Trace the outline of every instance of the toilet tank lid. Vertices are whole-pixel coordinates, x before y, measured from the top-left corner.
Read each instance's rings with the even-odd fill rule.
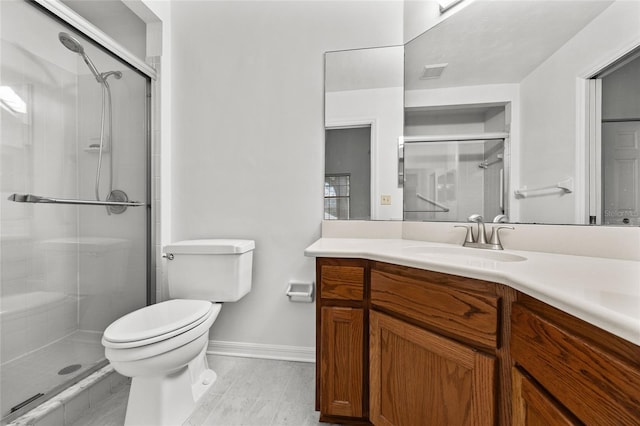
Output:
[[[164,253],[181,254],[241,254],[252,250],[256,247],[254,240],[235,239],[200,239],[196,240],[191,240],[181,241],[169,244],[164,247]]]

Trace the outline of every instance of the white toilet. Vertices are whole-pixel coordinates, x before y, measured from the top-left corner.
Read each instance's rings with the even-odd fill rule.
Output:
[[[216,373],[209,368],[205,355],[208,342],[208,332],[220,311],[222,302],[235,302],[251,290],[253,240],[185,240],[166,246],[169,294],[170,300],[146,307],[130,313],[115,321],[105,330],[102,340],[106,357],[117,372],[132,379],[125,421],[125,425],[180,425],[190,416],[198,400],[216,379]]]

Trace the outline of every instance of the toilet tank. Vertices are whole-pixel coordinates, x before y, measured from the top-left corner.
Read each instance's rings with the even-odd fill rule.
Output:
[[[252,283],[252,256],[255,245],[254,240],[228,239],[202,239],[176,242],[164,247],[164,253],[168,256],[167,265],[169,297],[173,298],[208,300],[214,302],[230,302],[237,301],[250,291]]]

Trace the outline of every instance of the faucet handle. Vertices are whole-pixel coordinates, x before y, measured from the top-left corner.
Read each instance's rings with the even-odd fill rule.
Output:
[[[466,228],[466,233],[465,240],[463,245],[467,243],[475,243],[474,236],[473,237],[472,227],[468,225],[454,225],[454,227]]]
[[[489,244],[491,244],[499,247],[499,249],[502,249],[502,245],[499,236],[499,231],[502,229],[507,229],[514,230],[515,228],[511,226],[494,226],[492,229],[492,233],[490,239]]]

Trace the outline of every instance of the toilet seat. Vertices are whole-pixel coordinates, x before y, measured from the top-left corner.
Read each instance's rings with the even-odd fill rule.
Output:
[[[128,362],[140,360],[157,356],[174,350],[182,346],[190,343],[207,333],[220,312],[221,304],[210,304],[210,310],[198,324],[184,331],[184,327],[169,333],[157,337],[136,342],[127,342],[123,343],[110,341],[103,336],[102,343],[105,348],[105,355],[110,361],[123,362]],[[159,337],[165,337],[162,341]],[[154,341],[149,343],[150,339]]]
[[[112,361],[131,361],[143,359],[159,355],[191,342],[208,331],[220,312],[221,305],[199,300],[174,299],[145,307],[126,315],[115,322],[105,330],[102,340],[108,358]],[[127,340],[137,335],[143,337],[153,335],[157,335],[136,340]],[[137,332],[144,326],[155,332]],[[148,322],[143,324],[140,320]]]
[[[175,299],[144,307],[128,314],[113,322],[104,332],[103,339],[111,343],[117,344],[121,347],[133,347],[153,343],[157,341],[164,340],[194,327],[205,320],[211,309],[212,302],[201,300]]]

